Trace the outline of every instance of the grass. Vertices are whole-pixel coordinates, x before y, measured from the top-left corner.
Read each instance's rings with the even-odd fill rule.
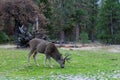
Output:
[[[118,53],[114,53],[108,52],[104,50],[105,51],[100,50],[96,51],[92,51],[78,50],[61,50],[60,48],[60,52],[64,55],[66,53],[72,54],[71,55],[71,61],[70,63],[66,63],[66,65],[64,69],[61,69],[59,65],[53,60],[52,61],[54,65],[54,67],[53,68],[49,68],[49,64],[48,67],[44,68],[43,65],[44,55],[42,54],[38,54],[37,59],[37,63],[38,61],[40,65],[39,67],[35,66],[34,62],[31,56],[31,66],[27,66],[27,56],[29,52],[29,50],[24,50],[4,49],[0,49],[0,80],[28,80],[30,79],[35,80],[39,80],[40,78],[46,80],[51,80],[51,77],[49,76],[54,75],[56,76],[61,75],[85,75],[89,77],[97,76],[95,77],[96,79],[99,78],[102,74],[102,77],[113,80],[115,79],[116,80],[120,79],[120,77],[115,78],[111,77],[111,75],[118,74],[120,74],[120,54]],[[46,77],[47,76],[49,77]]]

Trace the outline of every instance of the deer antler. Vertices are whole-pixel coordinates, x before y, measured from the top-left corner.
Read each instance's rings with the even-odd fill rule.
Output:
[[[70,59],[70,54],[65,54],[65,56],[64,61],[65,59],[68,63],[69,61],[71,58]]]

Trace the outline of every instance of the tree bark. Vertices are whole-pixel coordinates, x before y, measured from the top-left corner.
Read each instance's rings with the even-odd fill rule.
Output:
[[[94,28],[92,28],[91,33],[91,41],[94,42]]]
[[[113,36],[114,32],[113,26],[113,22],[112,18],[113,20],[112,14],[111,12],[110,23],[110,31],[111,33],[112,45],[114,42]]]
[[[63,30],[60,31],[60,35],[61,41],[60,42],[61,44],[65,43],[65,34]]]
[[[79,40],[79,27],[78,23],[75,27],[76,34],[75,32],[76,38],[76,42],[80,41]]]
[[[14,38],[16,44],[17,42],[18,44],[18,40],[17,40],[20,32],[19,31],[19,27],[22,26],[22,25],[19,20],[14,19],[16,20],[14,21],[15,23],[14,32],[15,36],[14,34],[15,38],[14,36],[15,40]]]

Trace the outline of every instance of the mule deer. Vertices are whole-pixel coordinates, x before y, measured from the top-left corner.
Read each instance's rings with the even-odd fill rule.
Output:
[[[38,66],[37,62],[36,61],[36,56],[38,52],[41,53],[45,54],[46,58],[45,56],[44,66],[46,67],[46,63],[47,59],[48,59],[50,63],[50,67],[54,67],[51,65],[51,58],[50,60],[51,57],[56,61],[59,63],[61,68],[64,68],[65,62],[65,61],[71,59],[67,57],[70,55],[66,55],[63,59],[62,55],[58,50],[54,43],[49,42],[41,39],[35,38],[31,40],[30,39],[29,46],[30,44],[30,49],[31,49],[29,54],[28,55],[28,65],[30,65],[30,58],[33,53],[33,55],[34,61],[37,66]]]

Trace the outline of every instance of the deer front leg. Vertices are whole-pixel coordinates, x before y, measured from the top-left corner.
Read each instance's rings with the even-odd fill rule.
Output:
[[[47,55],[45,61],[44,65],[46,66],[46,64],[47,58],[49,61],[49,65],[52,69],[53,67],[53,66],[51,62],[51,57]]]
[[[51,58],[49,58],[49,64],[52,69],[53,67],[53,66],[51,62]]]
[[[35,51],[33,56],[35,64],[37,65],[35,66],[39,66],[39,65],[36,60],[37,51]]]
[[[48,49],[48,46],[45,51],[45,55],[46,57],[45,58],[44,65],[46,68],[46,62],[48,58],[50,66],[52,68],[53,67],[51,63],[50,57],[51,57],[49,53],[51,53],[50,49]]]

